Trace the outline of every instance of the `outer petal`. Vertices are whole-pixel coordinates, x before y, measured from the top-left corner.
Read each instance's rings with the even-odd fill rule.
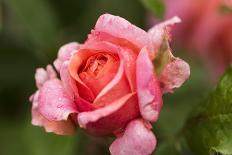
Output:
[[[141,48],[150,43],[150,40],[146,32],[143,30],[137,27],[126,20],[118,16],[114,16],[109,14],[105,14],[100,16],[95,26],[95,30],[101,32],[105,32],[112,35],[112,36],[125,39],[129,41],[138,47]]]
[[[59,50],[57,59],[54,61],[54,65],[57,70],[59,71],[61,66],[64,61],[69,60],[74,53],[78,51],[76,50],[78,50],[80,45],[78,45],[80,44],[76,42],[73,42],[69,43],[61,47]]]
[[[77,111],[75,104],[68,96],[64,91],[63,86],[60,80],[56,79],[45,82],[44,84],[40,91],[39,96],[39,102],[38,109],[39,113],[40,113],[49,120],[52,121],[56,121],[67,120],[69,115],[72,113],[76,113]]]
[[[38,100],[39,92],[38,90],[35,94],[34,93],[30,99],[30,101],[33,103],[32,108],[32,124],[36,126],[43,126],[47,132],[53,132],[60,135],[66,135],[74,133],[75,129],[75,127],[72,121],[68,119],[67,121],[50,121],[43,116],[38,112]]]
[[[174,88],[179,88],[188,78],[190,74],[190,68],[188,64],[186,62],[179,58],[173,56],[167,40],[168,39],[164,39],[164,40],[161,47],[160,48],[156,57],[154,60],[154,63],[156,68],[156,72],[158,76],[160,82],[161,88],[163,93],[170,92],[172,92]]]
[[[162,44],[164,38],[168,36],[169,37],[168,27],[169,27],[177,23],[181,22],[180,18],[176,17],[174,17],[170,19],[165,21],[165,22],[155,25],[155,26],[148,30],[148,33],[151,39],[153,44],[153,49],[154,47],[153,51],[155,52],[158,52],[159,49]],[[156,55],[156,53],[151,53],[151,55]]]
[[[190,73],[190,69],[188,64],[184,61],[179,58],[177,58],[173,56],[168,42],[170,38],[169,33],[167,30],[168,27],[176,23],[180,22],[180,19],[177,17],[175,17],[162,23],[157,25],[150,29],[148,33],[153,39],[153,43],[156,53],[155,52],[154,63],[156,68],[156,72],[159,78],[160,83],[162,88],[162,92],[172,92],[174,88],[177,88],[181,86],[186,80],[189,77]]]
[[[136,69],[137,85],[137,90],[139,103],[140,111],[142,116],[145,120],[153,122],[157,120],[160,110],[162,106],[162,94],[161,94],[159,82],[158,82],[154,73],[154,70],[153,65],[149,57],[148,52],[146,48],[143,48],[140,53],[137,60],[137,66],[136,64],[137,70]]]
[[[159,77],[160,82],[161,84],[162,90],[164,93],[167,92],[172,92],[174,88],[179,88],[188,78],[190,74],[190,69],[188,64],[184,61],[178,58],[175,58],[175,59],[166,65]]]
[[[124,38],[119,38],[115,36],[112,36],[112,35],[105,32],[95,31],[97,30],[93,30],[92,29],[91,34],[88,35],[88,39],[85,43],[85,45],[94,44],[92,43],[101,42],[109,42],[118,46],[125,47],[130,49],[135,52],[139,52],[139,48],[140,49],[138,46]]]
[[[123,136],[118,138],[112,143],[110,147],[110,151],[112,155],[148,155],[152,153],[156,146],[156,139],[153,133],[152,132],[144,122],[143,120],[137,119],[138,120],[131,121],[128,125]]]
[[[87,112],[83,112],[78,115],[78,119],[80,126],[86,128],[88,132],[93,134],[96,135],[108,135],[113,133],[113,132],[117,133],[124,129],[125,125],[130,121],[138,117],[139,117],[139,111],[137,98],[136,94],[132,93],[124,96],[120,98],[108,105],[102,108],[93,111]]]

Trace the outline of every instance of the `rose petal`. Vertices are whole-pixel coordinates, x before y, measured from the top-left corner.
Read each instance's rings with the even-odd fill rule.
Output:
[[[128,48],[135,52],[139,52],[139,47],[131,42],[123,38],[119,38],[115,36],[113,36],[105,32],[95,31],[97,30],[93,30],[92,29],[91,34],[88,35],[88,39],[85,43],[85,45],[89,45],[100,42],[108,42],[113,44],[117,46]]]
[[[75,101],[77,104],[77,108],[79,112],[83,112],[96,110],[97,108],[95,105],[80,97],[77,97],[75,100]]]
[[[80,47],[80,50],[91,50],[91,51],[96,53],[100,51],[103,51],[109,53],[107,52],[114,54],[118,54],[118,50],[119,51],[121,47],[117,45],[111,43],[111,42],[106,41],[102,41],[88,42],[88,41]]]
[[[156,72],[159,80],[160,81],[160,85],[163,93],[170,92],[172,92],[174,88],[177,88],[181,86],[188,78],[190,74],[190,68],[188,64],[186,62],[179,58],[173,56],[167,40],[167,38],[164,38],[162,45],[159,50],[157,55],[154,60],[154,64],[156,68]]]
[[[146,48],[143,48],[140,53],[137,60],[137,66],[136,64],[137,69],[136,73],[137,79],[137,90],[139,103],[140,111],[142,116],[145,120],[153,122],[157,120],[160,110],[162,106],[162,95],[160,89],[159,83],[154,73],[154,70],[153,65],[149,57],[148,52]]]
[[[123,97],[125,95],[130,93],[131,91],[129,84],[124,71],[124,62],[125,61],[121,60],[118,70],[118,71],[115,76],[101,91],[95,99],[93,103],[95,105],[99,107],[102,107],[107,105],[110,103],[111,103],[119,98]]]
[[[179,18],[175,16],[176,17],[170,18],[172,19],[166,20],[166,21],[156,25],[150,29],[149,28],[148,33],[151,39],[153,44],[154,52],[158,52],[158,50],[162,44],[164,37],[168,36],[169,38],[168,29],[169,27],[177,23],[180,23],[181,22],[180,18]],[[156,55],[156,53],[155,53],[151,55]]]
[[[167,64],[161,73],[159,77],[160,82],[162,87],[162,91],[165,93],[166,92],[172,92],[174,88],[179,88],[188,78],[190,74],[190,68],[188,64],[184,61],[178,58],[175,58],[174,60]]]
[[[63,62],[63,63],[60,68],[60,75],[61,79],[65,92],[69,95],[70,99],[73,99],[74,100],[75,95],[76,97],[79,96],[78,89],[75,81],[71,76],[69,72],[68,65],[69,67],[69,62],[71,61],[67,61]]]
[[[53,79],[57,78],[56,72],[54,70],[51,65],[47,65],[46,70],[42,68],[39,68],[36,70],[35,77],[37,88],[41,88],[45,82],[51,79]]]
[[[113,80],[110,81],[107,86],[102,89],[102,90],[95,99],[95,101],[102,97],[104,95],[110,90],[120,81],[123,76],[124,70],[124,63],[125,62],[121,61],[119,66],[118,71]]]
[[[73,42],[69,43],[61,47],[58,52],[58,56],[56,60],[55,60],[53,64],[54,64],[55,68],[59,71],[61,66],[64,61],[69,60],[74,53],[77,52],[78,48],[79,49],[80,44],[76,42]]]
[[[77,111],[75,104],[68,96],[64,91],[63,85],[62,84],[60,80],[56,79],[52,80],[50,80],[44,83],[43,87],[40,89],[39,98],[39,102],[38,109],[39,113],[40,113],[49,120],[54,121],[56,121],[67,120],[69,115],[72,113],[76,113]]]
[[[33,119],[32,120],[32,124],[36,126],[40,126],[45,128],[46,132],[52,132],[59,135],[70,135],[74,133],[76,128],[75,126],[70,119],[69,119],[65,121],[50,121],[44,117],[36,110],[32,110],[32,115]]]
[[[82,64],[83,63],[92,55],[94,54],[94,52],[89,50],[81,49],[83,50],[79,50],[77,54],[76,52],[72,57],[70,61],[69,68],[69,72],[72,78],[76,80],[78,88],[79,94],[81,97],[89,101],[93,101],[95,97],[92,91],[83,83],[78,74],[78,71]]]
[[[122,38],[126,39],[131,42],[138,47],[141,48],[150,43],[150,40],[146,32],[143,30],[132,24],[126,20],[118,16],[114,16],[109,14],[105,14],[100,16],[95,26],[95,30],[101,32],[105,32],[113,36],[118,38]]]
[[[139,119],[136,120],[132,121],[128,124],[128,125],[123,136],[118,138],[112,143],[110,147],[110,151],[112,155],[147,155],[152,154],[152,153],[156,146],[156,139],[154,135],[150,129],[148,129],[143,120]]]
[[[154,64],[155,62],[156,70],[157,75],[158,73],[159,80],[161,84],[162,90],[163,93],[168,92],[172,92],[174,88],[177,88],[181,86],[189,76],[190,75],[190,71],[189,66],[186,62],[180,59],[173,56],[168,42],[170,38],[169,34],[168,28],[176,23],[178,23],[181,21],[178,17],[174,17],[166,21],[155,26],[148,31],[149,35],[153,38],[153,44],[156,50]]]
[[[80,97],[76,82],[75,81],[71,76],[69,72],[69,68],[68,68],[70,61],[65,61],[62,65],[60,71],[61,81],[62,81],[65,92],[68,94],[71,99],[75,100],[75,103],[77,103],[77,109],[79,112],[86,111],[91,111],[96,109],[95,106],[94,106],[86,100]]]
[[[67,135],[71,134],[75,132],[75,127],[71,120],[68,119],[67,121],[50,121],[41,115],[38,111],[38,100],[39,92],[38,90],[35,94],[34,93],[30,99],[30,100],[32,103],[32,124],[36,126],[41,126],[45,128],[46,132],[53,132],[60,135]]]
[[[78,116],[78,120],[81,127],[85,127],[89,133],[91,133],[97,135],[106,135],[111,134],[114,132],[120,132],[125,126],[128,122],[138,117],[139,117],[139,110],[138,106],[137,95],[133,93],[131,93],[122,97],[102,108],[89,112],[84,112],[79,114]]]
[[[135,95],[132,93],[127,95],[126,95],[123,97],[115,101],[109,105],[99,109],[93,111],[87,112],[83,112],[78,115],[78,120],[80,127],[85,128],[88,123],[95,122],[100,119],[100,118],[105,117],[111,114],[119,109],[132,95]]]
[[[120,58],[123,59],[123,60],[125,63],[124,67],[127,78],[132,91],[136,91],[136,64],[137,54],[136,54],[132,51],[130,49],[124,48],[119,51],[121,56]]]

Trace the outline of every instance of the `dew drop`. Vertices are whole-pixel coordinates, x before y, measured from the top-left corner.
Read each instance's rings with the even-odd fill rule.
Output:
[[[58,107],[56,108],[62,108],[64,106],[60,104],[56,106]]]

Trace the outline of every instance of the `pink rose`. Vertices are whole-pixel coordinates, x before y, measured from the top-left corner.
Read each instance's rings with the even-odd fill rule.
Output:
[[[152,153],[156,145],[156,139],[151,130],[151,124],[157,120],[162,106],[162,94],[165,92],[170,92],[175,88],[180,87],[188,77],[190,73],[188,64],[182,60],[173,56],[168,44],[168,28],[175,23],[181,21],[176,17],[171,19],[154,27],[147,32],[133,25],[121,17],[115,16],[109,14],[105,14],[99,17],[94,29],[88,37],[84,44],[72,43],[66,45],[61,48],[58,54],[58,58],[54,61],[54,65],[61,78],[59,79],[55,72],[49,64],[46,70],[41,68],[37,70],[35,77],[38,89],[29,100],[33,103],[32,110],[32,124],[44,127],[47,132],[52,132],[63,135],[73,133],[78,126],[95,135],[115,135],[117,138],[110,147],[111,154],[116,155],[125,155],[129,154],[138,155],[147,155]]]
[[[206,63],[211,69],[216,77],[220,76],[224,71],[232,62],[232,12],[227,12],[223,11],[223,7],[232,9],[232,0],[165,0],[166,8],[165,18],[168,19],[173,16],[176,15],[182,19],[183,23],[175,27],[173,31],[173,37],[175,41],[175,45],[181,47],[185,46],[186,49],[193,52],[198,54]]]

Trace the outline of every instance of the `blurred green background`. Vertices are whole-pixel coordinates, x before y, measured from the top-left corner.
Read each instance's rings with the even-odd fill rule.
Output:
[[[66,43],[73,41],[83,42],[94,25],[98,17],[104,13],[109,13],[121,16],[136,25],[146,30],[147,11],[139,0],[0,0],[0,99],[0,155],[88,155],[100,155],[109,154],[108,147],[112,140],[111,138],[98,138],[89,136],[79,129],[75,136],[59,136],[47,133],[41,128],[32,126],[30,113],[31,105],[28,100],[29,96],[35,91],[34,72],[37,67],[43,67],[55,59],[59,47]],[[164,106],[159,121],[154,126],[154,131],[158,139],[158,145],[155,154],[160,155],[171,155],[192,154],[187,147],[180,135],[181,129],[189,112],[193,107],[208,91],[211,86],[209,82],[206,78],[207,72],[198,60],[192,56],[179,51],[175,51],[176,55],[180,56],[190,63],[191,67],[191,76],[181,89],[172,94],[168,94],[164,96]]]

